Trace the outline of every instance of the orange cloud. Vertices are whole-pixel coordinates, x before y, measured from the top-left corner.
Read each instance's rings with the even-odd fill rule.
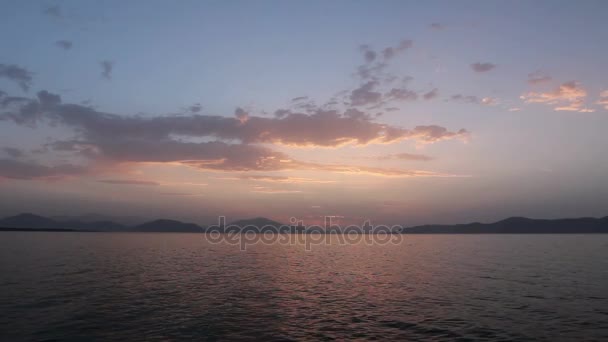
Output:
[[[548,92],[530,92],[519,97],[527,103],[539,103],[553,106],[555,111],[571,111],[586,112],[593,111],[584,107],[584,101],[587,96],[587,91],[581,86],[579,82],[574,81],[570,81],[562,84],[553,90]]]
[[[251,191],[256,193],[271,194],[285,194],[296,193],[300,193],[303,191],[297,190],[278,189],[274,189],[266,187],[258,186],[254,186]]]
[[[263,182],[284,183],[288,183],[292,184],[299,183],[318,183],[320,184],[335,183],[335,181],[327,180],[320,180],[308,178],[294,177],[280,176],[258,175],[242,175],[238,177],[223,177],[219,179],[228,180],[247,180]]]
[[[399,154],[392,154],[381,156],[376,157],[372,157],[373,159],[380,160],[401,160],[422,161],[428,161],[433,160],[433,158],[429,156],[420,154],[402,153],[397,153]]]
[[[608,110],[608,90],[604,90],[600,95],[600,99],[595,103],[602,106],[604,106],[605,109]]]

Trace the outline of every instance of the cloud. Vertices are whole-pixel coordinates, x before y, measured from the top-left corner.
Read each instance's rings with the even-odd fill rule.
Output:
[[[430,100],[438,97],[439,95],[438,89],[436,88],[435,88],[430,91],[424,94],[423,97],[426,100]]]
[[[403,153],[399,153],[397,154],[391,154],[382,156],[374,157],[373,158],[373,159],[380,160],[398,160],[419,161],[429,161],[435,159],[431,157],[426,155],[418,154]]]
[[[21,67],[14,65],[0,64],[0,78],[5,78],[11,81],[16,83],[23,91],[27,92],[31,86],[33,77],[31,72]]]
[[[305,100],[308,100],[308,96],[299,96],[301,97],[296,97],[291,100],[293,102],[297,102]]]
[[[372,48],[368,45],[365,44],[360,46],[360,50],[363,54],[364,59],[366,63],[371,63],[376,59],[377,53],[371,49]]]
[[[485,97],[480,100],[480,104],[486,105],[490,105],[490,106],[498,104],[498,100],[497,98],[489,97]]]
[[[604,90],[600,95],[600,99],[595,103],[602,106],[604,106],[604,109],[608,110],[608,90]]]
[[[23,156],[24,156],[24,152],[22,150],[15,148],[10,147],[6,147],[2,149],[2,150],[11,157],[14,158],[19,158]]]
[[[474,104],[487,105],[491,106],[499,103],[499,98],[487,97],[480,98],[476,96],[470,95],[455,94],[451,96],[450,100],[454,101]]]
[[[231,180],[245,180],[262,182],[283,183],[293,184],[306,183],[316,183],[320,184],[335,183],[335,181],[329,180],[321,180],[308,178],[296,177],[280,176],[258,175],[242,175],[238,177],[225,177],[220,179]]]
[[[591,113],[596,111],[595,109],[589,108],[583,108],[579,110],[578,111],[578,112],[585,113]]]
[[[102,69],[102,74],[101,72],[102,77],[109,80],[111,79],[114,63],[114,62],[108,60],[104,60],[100,62],[100,65]]]
[[[29,162],[12,159],[0,159],[0,178],[5,178],[22,180],[43,179],[60,179],[65,177],[81,175],[86,173],[87,169],[81,166],[69,164],[61,164],[53,166],[46,166],[33,162]]]
[[[472,69],[476,72],[482,73],[483,72],[487,72],[497,67],[495,66],[497,65],[490,63],[482,63],[478,62],[470,65]]]
[[[71,41],[65,40],[59,40],[55,42],[55,44],[56,46],[65,50],[69,50],[72,48],[73,44]]]
[[[413,40],[402,40],[398,45],[386,47],[379,53],[374,50],[367,44],[361,45],[359,48],[363,56],[365,63],[357,68],[357,75],[363,80],[372,80],[377,81],[381,79],[389,81],[396,79],[394,75],[387,74],[383,73],[388,66],[390,61],[400,54],[413,47]]]
[[[152,181],[139,180],[117,179],[106,179],[104,180],[98,180],[98,182],[102,183],[118,185],[128,185],[147,186],[158,186],[161,184],[160,183]]]
[[[205,194],[203,193],[191,193],[173,192],[162,192],[159,194],[169,196],[177,196],[192,197],[201,196],[205,196]]]
[[[393,58],[398,54],[412,47],[413,45],[413,41],[411,40],[402,40],[397,46],[393,47],[388,47],[382,50],[382,54],[385,60],[388,60]]]
[[[585,99],[587,96],[587,91],[583,88],[579,82],[574,81],[570,81],[560,85],[552,91],[546,92],[530,92],[519,97],[527,103],[537,103],[549,105],[553,107],[555,111],[569,111],[588,112],[589,108],[583,108]]]
[[[476,96],[469,95],[467,96],[460,94],[456,94],[451,96],[451,100],[455,101],[459,101],[467,103],[479,103],[480,101],[478,97]]]
[[[118,142],[132,143],[131,149],[153,149],[157,144],[160,151],[177,152],[172,150],[178,141],[171,138],[176,135],[195,138],[205,137],[218,139],[218,141],[199,144],[195,143],[184,143],[179,147],[190,156],[192,151],[221,149],[225,154],[231,149],[226,142],[239,142],[244,145],[257,144],[278,144],[305,147],[335,147],[346,145],[388,144],[406,140],[412,140],[422,143],[429,143],[449,139],[467,139],[469,134],[464,128],[454,132],[436,125],[420,126],[410,129],[375,122],[372,115],[355,109],[349,109],[345,111],[317,109],[314,113],[300,113],[286,110],[281,117],[270,118],[250,115],[238,107],[234,117],[203,115],[162,116],[152,117],[128,116],[99,112],[92,108],[75,104],[60,104],[60,97],[42,90],[37,99],[21,100],[21,105],[2,115],[0,119],[11,120],[19,124],[33,124],[42,120],[71,127],[77,131],[83,139],[79,144],[98,144],[111,149]],[[116,154],[125,153],[130,150],[117,147]],[[261,152],[262,147],[248,146],[240,149],[256,149]]]
[[[260,186],[254,186],[251,191],[256,193],[271,194],[283,194],[296,193],[300,193],[303,191],[299,190],[279,189],[274,189],[266,187]]]
[[[284,153],[273,150],[269,145],[283,145],[301,147],[336,147],[347,145],[390,144],[409,139],[419,144],[427,144],[454,139],[466,141],[470,138],[470,133],[464,129],[450,131],[444,127],[433,125],[419,126],[409,129],[376,122],[375,115],[353,108],[342,110],[330,110],[311,108],[305,113],[285,109],[275,117],[254,116],[238,107],[232,117],[194,114],[155,116],[157,117],[125,116],[102,112],[85,105],[62,103],[61,96],[40,90],[35,98],[19,98],[2,96],[0,106],[6,110],[0,116],[0,120],[9,120],[21,125],[33,127],[39,123],[58,125],[73,129],[75,135],[72,139],[55,141],[46,145],[51,153],[68,153],[74,158],[79,158],[106,165],[138,163],[177,163],[207,171],[279,171],[296,169],[348,173],[360,173],[376,175],[436,176],[426,171],[392,170],[342,165],[328,165],[294,160]],[[389,97],[405,99],[412,94],[402,89],[390,93]]]
[[[540,71],[538,71],[528,74],[528,80],[527,82],[531,85],[538,85],[548,83],[552,81],[552,77]]]
[[[395,169],[371,167],[360,166],[340,164],[324,164],[300,162],[296,162],[297,166],[293,168],[339,173],[380,176],[389,177],[464,177],[461,175],[448,174],[430,171],[420,170],[413,170]]]
[[[411,101],[417,100],[418,98],[418,94],[413,91],[409,90],[405,88],[392,88],[389,92],[385,94],[385,97],[389,100]]]
[[[192,113],[199,113],[202,109],[202,105],[199,103],[197,103],[193,105],[189,107],[188,106],[188,110]]]
[[[50,6],[46,7],[43,11],[43,14],[47,15],[54,18],[62,18],[63,16],[61,7],[58,5],[52,5],[54,6]]]
[[[428,26],[432,29],[435,30],[442,30],[446,28],[447,27],[443,24],[439,23],[432,23]]]
[[[356,106],[362,106],[374,104],[380,102],[382,98],[382,94],[373,90],[379,83],[375,81],[369,81],[358,88],[352,91],[350,97],[351,105]]]

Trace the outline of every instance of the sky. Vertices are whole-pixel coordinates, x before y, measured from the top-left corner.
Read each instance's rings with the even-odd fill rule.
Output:
[[[551,218],[608,215],[608,69],[605,64],[608,47],[607,1],[21,1],[3,0],[0,8],[0,216],[26,212],[55,216],[76,216],[89,213],[150,218],[165,217],[204,224],[215,223],[219,215],[231,220],[262,216],[288,223],[292,216],[314,225],[331,215],[337,223],[374,223],[410,225],[432,223],[489,222],[512,216]]]

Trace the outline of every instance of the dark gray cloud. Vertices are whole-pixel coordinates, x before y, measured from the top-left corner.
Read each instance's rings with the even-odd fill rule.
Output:
[[[450,97],[452,101],[468,103],[474,104],[489,105],[494,105],[498,104],[499,100],[499,99],[491,97],[485,97],[481,98],[476,96],[471,95],[467,95],[457,94]]]
[[[375,81],[370,81],[365,83],[358,88],[353,90],[350,95],[351,105],[356,106],[362,106],[375,104],[381,101],[383,95],[379,92],[373,90],[379,83]]]
[[[459,101],[469,103],[479,103],[480,101],[478,97],[477,96],[469,95],[456,94],[451,96],[451,100],[455,101]]]
[[[0,78],[5,78],[16,83],[22,90],[27,92],[32,84],[33,77],[33,73],[24,68],[14,65],[0,64]]]
[[[418,99],[418,96],[416,92],[409,90],[405,88],[392,88],[389,92],[385,94],[385,96],[388,100],[409,101],[413,101]]]
[[[434,30],[442,30],[446,28],[447,27],[443,24],[439,23],[433,23],[429,25],[430,28]]]
[[[199,103],[197,103],[193,105],[189,107],[188,106],[188,110],[192,113],[199,113],[202,109],[202,105]]]
[[[25,153],[21,150],[16,148],[10,147],[6,147],[2,149],[2,150],[11,157],[14,158],[19,158],[23,156],[24,154]]]
[[[399,54],[413,47],[413,40],[404,40],[395,46],[390,46],[383,49],[379,53],[374,50],[368,45],[361,45],[359,49],[362,52],[365,63],[357,68],[356,75],[363,80],[373,80],[377,81],[382,80],[388,80],[389,82],[396,77],[393,75],[385,74],[385,70],[388,66],[390,61]]]
[[[109,80],[110,79],[111,79],[114,63],[114,62],[107,60],[105,60],[100,62],[100,65],[102,69],[102,74],[101,72],[102,77]]]
[[[479,62],[471,64],[471,68],[476,72],[481,72],[479,73],[486,72],[487,72],[496,68],[496,65],[491,63],[482,63]]]
[[[73,44],[71,41],[65,40],[59,40],[55,42],[55,44],[56,46],[65,50],[69,50],[72,48]]]
[[[87,169],[81,166],[69,164],[61,164],[53,166],[46,166],[33,162],[29,162],[12,159],[0,159],[0,178],[19,179],[23,180],[40,179],[57,179],[69,176],[74,176],[81,175],[87,172]]]
[[[368,45],[365,44],[360,46],[360,49],[363,54],[364,59],[366,63],[370,63],[374,62],[377,56],[377,53]]]
[[[308,96],[299,96],[301,97],[296,97],[291,100],[293,102],[297,102],[307,100],[309,99]]]

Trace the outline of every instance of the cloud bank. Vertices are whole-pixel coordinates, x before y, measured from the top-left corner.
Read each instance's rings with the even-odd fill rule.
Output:
[[[352,108],[341,111],[317,109],[310,113],[306,113],[284,110],[280,116],[266,117],[252,115],[238,107],[232,117],[194,114],[176,116],[172,115],[151,117],[137,116],[126,116],[98,111],[94,108],[77,104],[63,103],[60,96],[41,90],[35,98],[20,98],[9,101],[0,101],[4,110],[0,119],[31,127],[41,124],[61,125],[72,129],[75,135],[70,139],[58,140],[45,145],[51,152],[70,153],[77,157],[107,164],[118,163],[160,163],[175,162],[204,170],[229,171],[274,171],[302,169],[344,173],[356,173],[391,176],[444,176],[426,171],[392,170],[336,164],[323,164],[294,160],[284,153],[273,150],[271,145],[317,148],[333,148],[346,145],[363,146],[371,144],[389,144],[407,140],[422,144],[429,144],[447,140],[469,140],[470,134],[465,128],[454,131],[435,125],[417,126],[409,129],[375,122],[373,115]],[[48,169],[46,173],[59,173],[54,169]],[[58,170],[70,171],[65,167]]]

